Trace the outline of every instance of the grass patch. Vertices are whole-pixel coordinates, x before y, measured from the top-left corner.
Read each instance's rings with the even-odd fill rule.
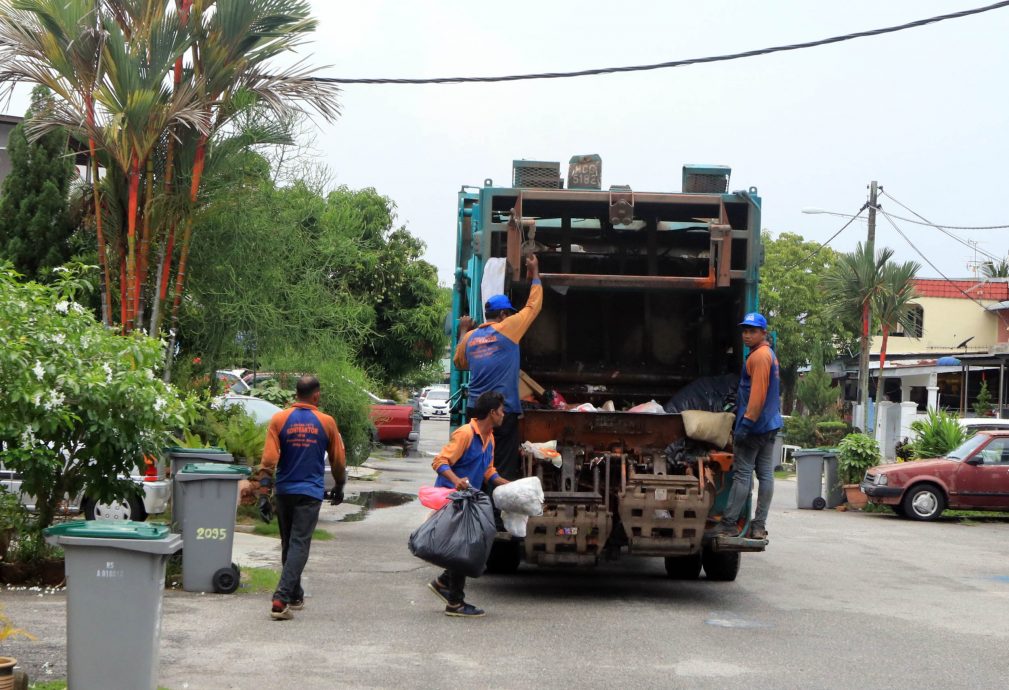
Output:
[[[796,474],[795,472],[786,470],[774,470],[774,479],[790,479],[795,478]]]
[[[238,592],[250,594],[267,593],[271,593],[275,591],[279,582],[280,577],[280,573],[274,569],[255,567],[241,568],[241,581]]]
[[[267,536],[279,538],[279,525],[276,519],[267,524],[260,521],[256,522],[253,528],[253,533],[262,536]],[[333,535],[328,531],[321,529],[315,529],[313,533],[313,540],[320,541],[325,541],[333,539]]]

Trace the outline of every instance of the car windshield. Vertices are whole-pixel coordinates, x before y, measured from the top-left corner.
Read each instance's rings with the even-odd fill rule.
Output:
[[[428,394],[426,398],[428,400],[438,400],[443,401],[449,399],[449,391],[445,390],[431,390]]]
[[[947,458],[955,460],[963,460],[975,452],[983,443],[987,441],[989,437],[984,434],[977,434],[964,442],[958,447],[946,455]]]
[[[238,406],[243,408],[245,412],[255,420],[257,424],[264,424],[269,423],[273,415],[282,409],[266,400],[251,398],[226,398],[223,403],[227,406]]]

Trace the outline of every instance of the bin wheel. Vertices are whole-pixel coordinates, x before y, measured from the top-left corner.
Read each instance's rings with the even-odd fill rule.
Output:
[[[826,500],[822,497],[818,497],[813,500],[812,505],[813,509],[818,510],[823,510],[826,506]]]
[[[219,569],[214,573],[212,581],[215,593],[228,594],[232,593],[237,590],[240,580],[240,571],[236,565],[232,564],[231,566]]]

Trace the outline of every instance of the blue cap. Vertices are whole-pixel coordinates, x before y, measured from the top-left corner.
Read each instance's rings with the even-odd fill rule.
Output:
[[[743,319],[739,324],[741,326],[747,326],[754,327],[766,330],[767,328],[767,319],[761,314],[756,312],[746,313]]]
[[[507,296],[502,294],[503,295],[495,295],[490,297],[485,304],[485,312],[495,312],[505,310],[515,311],[515,310]]]

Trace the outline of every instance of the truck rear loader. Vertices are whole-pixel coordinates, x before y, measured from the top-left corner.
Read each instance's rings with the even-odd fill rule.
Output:
[[[505,274],[490,290],[508,294],[517,308],[526,302],[530,288],[522,255],[533,250],[538,256],[544,295],[542,312],[521,341],[521,370],[532,391],[520,422],[521,440],[534,443],[556,442],[557,455],[545,460],[523,450],[524,476],[539,476],[545,492],[544,515],[530,518],[523,541],[502,535],[488,564],[491,570],[512,571],[522,559],[540,566],[587,566],[626,555],[663,557],[670,577],[693,579],[704,569],[708,580],[734,580],[742,551],[762,551],[768,542],[744,538],[706,540],[705,531],[723,512],[733,477],[731,452],[687,438],[681,413],[626,411],[645,402],[663,405],[685,386],[699,380],[730,379],[742,369],[744,353],[738,324],[746,312],[756,310],[760,248],[760,199],[755,188],[729,192],[729,167],[684,165],[681,192],[639,192],[628,186],[601,187],[601,159],[594,155],[572,157],[565,189],[559,163],[520,160],[513,163],[511,184],[498,187],[488,178],[480,188],[463,187],[459,194],[453,323],[465,314],[482,323],[485,273]],[[452,428],[465,423],[468,372],[451,369]],[[739,526],[746,530],[749,505]]]

